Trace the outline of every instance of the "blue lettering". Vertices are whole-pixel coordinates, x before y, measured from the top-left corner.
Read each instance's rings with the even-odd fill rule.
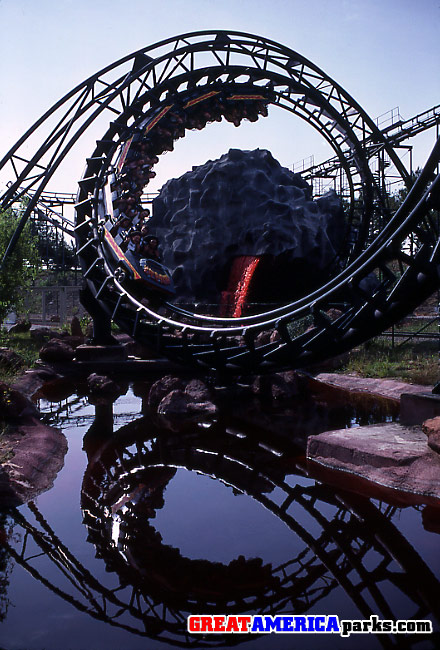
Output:
[[[315,619],[315,630],[318,632],[325,632],[326,630],[325,620],[325,616],[316,616]]]
[[[293,620],[294,620],[292,616],[285,616],[283,617],[284,621],[284,626],[283,631],[289,631],[293,632],[294,631],[293,624]]]
[[[333,616],[329,615],[327,619],[327,626],[326,631],[329,632],[340,632],[339,620],[337,616]]]
[[[302,616],[296,616],[295,619],[295,631],[298,632],[305,632],[307,631],[306,622],[306,617]]]
[[[256,615],[253,619],[252,627],[251,632],[265,632],[263,617],[261,616]]]
[[[285,617],[281,617],[275,616],[276,617],[269,616],[265,616],[265,631],[268,632],[274,631],[278,632],[282,631],[282,626],[281,624]]]

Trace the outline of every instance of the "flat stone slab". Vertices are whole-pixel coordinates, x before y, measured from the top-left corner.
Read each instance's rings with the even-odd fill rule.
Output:
[[[364,392],[399,401],[402,393],[411,393],[413,394],[426,393],[430,391],[430,387],[416,384],[410,384],[400,381],[391,379],[369,378],[359,377],[355,375],[349,375],[334,373],[320,373],[314,377],[314,379],[327,384],[338,387],[351,392]]]
[[[79,346],[76,348],[75,357],[77,361],[84,361],[89,362],[94,361],[103,362],[124,361],[128,357],[126,348],[122,345],[110,345],[106,346],[94,345],[88,345],[84,344]]]
[[[367,480],[384,487],[430,498],[440,499],[440,455],[429,448],[427,444],[427,438],[420,427],[404,427],[397,423],[387,423],[347,429],[336,430],[309,437],[307,447],[307,459],[328,468],[345,472]]]
[[[45,382],[59,378],[61,376],[56,373],[48,366],[41,362],[37,368],[31,369],[26,371],[10,386],[24,395],[29,399],[33,397],[43,385]]]
[[[413,425],[417,424],[421,425],[425,420],[440,416],[440,395],[426,392],[416,394],[405,391],[401,397],[400,420],[403,425]]]

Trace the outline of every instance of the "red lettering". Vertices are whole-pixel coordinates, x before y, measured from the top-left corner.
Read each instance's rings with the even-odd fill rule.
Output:
[[[210,616],[189,615],[187,619],[187,624],[188,632],[195,633],[210,633],[217,632],[238,633],[242,632],[247,633],[252,622],[252,618],[250,615],[240,616],[232,615],[228,616],[224,615]]]
[[[206,632],[213,632],[212,617],[210,616],[201,616],[201,631]]]
[[[201,617],[192,615],[188,617],[187,623],[188,631],[191,632],[200,632],[200,618]]]
[[[237,616],[237,619],[241,627],[241,632],[248,632],[248,629],[251,624],[251,617],[252,616],[249,615],[245,616]]]
[[[213,626],[213,631],[216,632],[221,632],[225,631],[225,616],[213,616],[214,625]]]
[[[228,619],[226,626],[226,632],[239,632],[240,630],[239,624],[236,616],[229,616]]]

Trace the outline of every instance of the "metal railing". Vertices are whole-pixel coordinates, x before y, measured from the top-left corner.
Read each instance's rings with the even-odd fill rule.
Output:
[[[391,348],[400,348],[411,342],[418,341],[437,341],[440,351],[440,318],[438,315],[433,317],[425,316],[421,316],[405,319],[404,324],[393,324],[391,328],[380,335],[380,338],[386,338],[391,339]],[[417,327],[413,330],[408,329],[411,322],[417,323]],[[432,327],[436,324],[436,332]]]
[[[25,310],[30,320],[34,324],[48,325],[56,323],[63,325],[74,316],[81,318],[86,312],[82,306],[79,298],[80,286],[60,286],[32,287],[25,298]]]

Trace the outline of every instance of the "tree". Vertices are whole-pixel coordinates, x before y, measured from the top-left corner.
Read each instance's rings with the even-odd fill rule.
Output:
[[[14,250],[7,260],[3,268],[0,272],[0,325],[9,311],[22,309],[25,296],[40,266],[40,260],[37,247],[38,241],[31,231],[29,222],[25,227]],[[18,223],[18,217],[12,209],[0,212],[0,262]]]
[[[391,213],[394,214],[397,210],[404,202],[408,194],[410,189],[414,184],[421,172],[421,168],[417,168],[416,171],[411,173],[408,182],[408,186],[401,187],[397,190],[393,192],[388,195],[388,202]]]
[[[29,221],[32,234],[37,237],[37,242],[39,255],[42,262],[46,267],[50,267],[59,274],[77,265],[75,246],[73,242],[69,242],[63,235],[61,228],[57,228],[54,224],[49,222],[45,215],[41,210],[37,210]]]

